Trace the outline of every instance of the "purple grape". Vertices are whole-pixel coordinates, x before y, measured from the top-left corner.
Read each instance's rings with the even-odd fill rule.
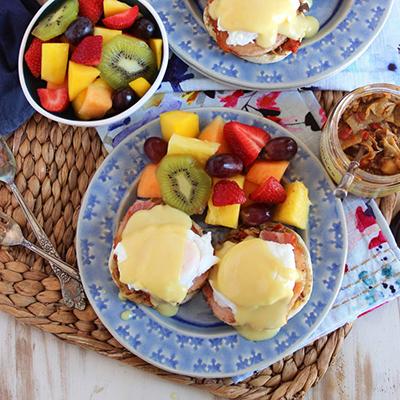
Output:
[[[85,36],[92,35],[94,30],[92,22],[88,18],[84,17],[79,17],[71,23],[67,29],[64,34],[67,41],[72,44],[77,45]]]
[[[237,175],[241,173],[243,169],[243,163],[241,159],[235,155],[229,154],[218,154],[210,157],[207,162],[205,168],[207,173],[211,176],[221,178],[228,178]]]
[[[159,163],[163,157],[167,154],[167,150],[168,146],[167,142],[162,139],[158,137],[150,137],[145,141],[144,146],[144,151],[148,158],[154,163]]]
[[[271,207],[267,205],[263,204],[255,204],[242,208],[240,212],[240,217],[243,224],[249,226],[258,226],[270,220],[271,218]]]
[[[147,39],[151,38],[154,34],[156,30],[155,26],[153,22],[146,18],[142,17],[136,21],[135,22],[130,30],[131,33],[135,36],[139,38]]]
[[[138,98],[134,92],[131,88],[126,88],[116,92],[115,92],[112,98],[112,102],[113,108],[116,112],[121,112],[127,109],[137,102]]]
[[[298,146],[295,140],[289,137],[279,137],[270,140],[265,146],[261,157],[267,159],[277,161],[287,160],[291,160],[296,154],[298,149]]]

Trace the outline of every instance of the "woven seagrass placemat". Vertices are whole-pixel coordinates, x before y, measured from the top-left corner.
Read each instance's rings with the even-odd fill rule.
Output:
[[[352,327],[348,324],[322,338],[238,384],[232,384],[230,379],[197,379],[171,374],[152,366],[124,349],[110,334],[102,324],[89,304],[84,311],[70,310],[60,303],[61,298],[59,280],[54,277],[47,263],[22,249],[0,249],[0,310],[15,316],[21,322],[33,325],[64,340],[182,384],[196,386],[207,390],[216,395],[227,398],[251,400],[300,399],[325,373]],[[95,130],[70,127],[52,122],[36,114],[9,139],[9,144],[15,155],[18,169],[16,184],[62,257],[72,264],[76,264],[74,239],[80,204],[91,177],[105,158],[106,153]],[[24,234],[31,240],[35,240],[26,225],[26,221],[16,201],[3,184],[0,188],[0,208],[12,216],[23,228]],[[330,110],[343,94],[339,92],[315,93],[326,111]],[[395,201],[395,195],[382,199],[380,206],[387,219],[391,219]]]

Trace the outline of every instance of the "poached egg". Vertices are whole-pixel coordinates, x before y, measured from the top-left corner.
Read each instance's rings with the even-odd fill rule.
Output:
[[[228,37],[226,43],[232,46],[244,46],[248,44],[254,43],[266,49],[273,49],[279,34],[291,39],[300,41],[306,37],[311,37],[315,35],[319,28],[319,23],[314,17],[305,15],[298,12],[300,4],[299,0],[247,0],[244,2],[241,0],[213,0],[209,5],[209,14],[217,23],[217,29],[222,32],[228,32]],[[309,7],[312,1],[308,1]]]
[[[130,289],[149,293],[151,302],[160,313],[170,316],[175,314],[179,306],[185,299],[196,278],[208,271],[218,260],[214,255],[214,250],[211,243],[211,232],[201,236],[192,230],[192,221],[188,215],[167,205],[158,205],[149,210],[140,210],[131,216],[121,236],[121,240],[114,248],[114,254],[117,259],[121,282],[127,284]]]
[[[263,340],[274,336],[287,321],[290,302],[293,296],[293,291],[298,275],[296,268],[294,249],[291,244],[283,244],[252,237],[248,237],[240,243],[225,242],[222,248],[216,253],[220,260],[210,274],[209,281],[213,294],[214,301],[222,308],[228,308],[233,314],[235,321],[235,327],[239,334],[251,340]]]

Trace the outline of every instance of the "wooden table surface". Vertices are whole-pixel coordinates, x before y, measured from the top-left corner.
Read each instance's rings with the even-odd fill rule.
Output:
[[[46,333],[17,322],[11,317],[0,313],[0,400],[107,400],[111,399],[126,400],[209,400],[217,399],[206,392],[172,383],[94,353],[63,342]],[[306,400],[399,400],[400,374],[400,300],[392,302],[369,314],[356,322],[334,366],[328,372],[323,379],[307,396]]]

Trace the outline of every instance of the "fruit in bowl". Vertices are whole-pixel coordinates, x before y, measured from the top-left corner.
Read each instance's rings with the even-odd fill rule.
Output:
[[[134,111],[135,105],[139,106],[154,93],[160,83],[166,67],[167,47],[165,42],[166,34],[161,22],[151,7],[143,4],[138,0],[132,5],[116,0],[54,0],[46,10],[34,24],[21,49],[20,64],[20,73],[22,86],[29,101],[34,102],[61,122],[101,120],[102,124],[114,122],[113,116],[123,114],[128,109]]]

